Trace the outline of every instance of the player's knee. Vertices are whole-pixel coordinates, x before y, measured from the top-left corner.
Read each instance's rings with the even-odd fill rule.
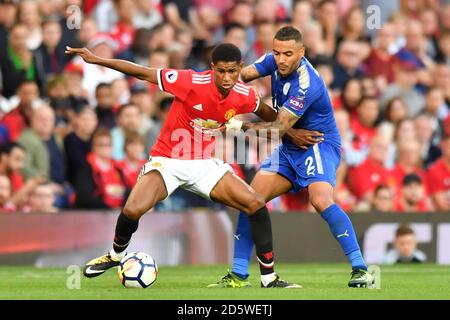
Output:
[[[122,211],[126,217],[132,220],[139,220],[141,216],[145,213],[145,209],[137,203],[128,201],[124,207]]]
[[[325,194],[310,194],[310,201],[314,208],[320,213],[321,213],[334,203],[332,196]]]
[[[265,200],[263,196],[259,195],[254,195],[251,201],[250,200],[248,204],[246,207],[246,213],[251,214],[255,213],[257,211],[261,208],[265,206]]]

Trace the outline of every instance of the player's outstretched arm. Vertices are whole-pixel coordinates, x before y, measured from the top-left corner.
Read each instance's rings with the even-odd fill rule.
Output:
[[[242,69],[240,74],[241,76],[242,81],[247,83],[261,77],[255,66],[253,64],[248,66],[247,66]]]
[[[65,53],[68,54],[76,54],[80,56],[87,63],[100,65],[105,67],[110,68],[142,80],[148,81],[152,83],[157,84],[157,69],[149,67],[142,66],[128,61],[117,59],[110,59],[102,58],[92,53],[89,49],[85,48],[72,48],[67,46]]]
[[[267,137],[271,137],[272,133],[276,132],[281,137],[298,121],[299,117],[288,111],[283,107],[279,112],[275,121],[269,122],[246,123],[242,123],[242,130],[246,131],[251,129],[258,136],[262,130]]]

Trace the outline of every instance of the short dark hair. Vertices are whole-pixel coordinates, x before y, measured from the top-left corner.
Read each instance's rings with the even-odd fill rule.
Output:
[[[111,85],[112,84],[103,82],[101,83],[96,86],[95,93],[98,94],[98,91],[104,88],[106,88],[111,89]]]
[[[414,230],[408,225],[402,225],[396,230],[395,237],[397,238],[401,236],[407,235],[414,234]]]
[[[229,62],[237,62],[239,65],[242,61],[242,57],[240,49],[234,45],[230,43],[223,43],[225,44],[220,44],[216,46],[213,50],[211,55],[212,59],[212,62],[215,64],[220,61]]]
[[[18,148],[25,152],[27,150],[22,145],[16,142],[7,142],[5,143],[0,145],[0,155],[7,154],[11,154],[11,153],[14,148]]]
[[[422,184],[422,180],[420,176],[416,174],[412,173],[405,176],[402,181],[402,185],[405,186],[413,184]]]
[[[238,23],[236,23],[232,22],[232,23],[227,24],[224,29],[225,34],[228,34],[231,30],[236,29],[240,29],[244,31],[245,31],[245,27]]]
[[[281,41],[285,41],[294,40],[298,43],[302,43],[303,42],[303,38],[301,32],[297,29],[291,26],[285,26],[278,30],[274,37],[274,39],[280,40]]]
[[[124,103],[126,104],[122,104],[119,108],[117,112],[117,117],[121,117],[120,116],[123,112],[125,109],[130,108],[138,108],[136,109],[140,110],[139,106],[133,103]]]

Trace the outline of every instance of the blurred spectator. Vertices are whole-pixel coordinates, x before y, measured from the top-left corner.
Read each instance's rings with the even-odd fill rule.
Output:
[[[137,133],[131,133],[126,136],[124,149],[125,153],[125,158],[117,164],[122,172],[127,188],[131,189],[135,185],[140,171],[142,167],[146,162],[145,153],[145,141],[144,137]]]
[[[385,264],[406,263],[419,263],[426,262],[427,259],[425,254],[421,251],[417,249],[417,240],[414,231],[410,226],[406,225],[402,225],[395,231],[395,237],[393,245],[393,249],[387,252],[384,261]]]
[[[150,29],[162,21],[162,17],[156,6],[157,1],[151,0],[137,0],[136,2],[137,8],[136,12],[133,18],[133,21],[135,28],[143,28]]]
[[[445,123],[444,128],[444,136],[440,144],[442,155],[435,163],[430,166],[427,172],[428,188],[430,194],[432,198],[435,209],[439,211],[450,211],[450,118],[448,118]]]
[[[370,77],[366,75],[367,76],[364,76],[360,79],[362,87],[362,91],[364,96],[374,96],[379,97],[381,91],[377,88],[374,78]]]
[[[433,208],[430,201],[426,196],[425,188],[423,184],[423,178],[415,173],[411,173],[404,176],[402,183],[402,188],[395,207],[395,212],[430,212]]]
[[[152,32],[148,29],[141,28],[136,30],[134,38],[132,44],[127,48],[115,56],[119,59],[127,60],[133,62],[138,63],[136,64],[146,65],[149,53],[149,43],[151,36]]]
[[[445,101],[448,106],[450,106],[450,66],[449,66],[445,64],[436,64],[435,69],[433,74],[433,78],[435,81],[435,85],[441,89],[444,95]]]
[[[10,180],[7,175],[1,174],[0,175],[0,213],[3,212],[7,212],[16,211],[16,207],[11,201],[11,184]]]
[[[24,179],[21,173],[25,163],[25,157],[26,155],[24,147],[17,143],[13,142],[0,145],[0,174],[6,175],[10,179],[11,189],[13,193],[18,192],[20,188],[24,185]]]
[[[109,34],[113,40],[117,43],[117,48],[115,48],[115,53],[119,53],[123,51],[130,46],[133,40],[134,36],[135,30],[133,22],[133,18],[137,9],[135,0],[113,0],[115,11],[118,16],[118,20],[116,24],[109,32]]]
[[[43,179],[39,177],[25,181],[21,172],[25,165],[26,152],[24,147],[17,143],[13,142],[1,145],[0,146],[0,174],[5,175],[9,178],[11,191],[10,202],[17,208],[21,208],[28,201],[29,195],[35,186],[43,181]]]
[[[56,207],[54,205],[56,198],[54,190],[51,184],[47,183],[43,183],[36,186],[31,193],[28,206],[27,211],[34,213],[56,213],[60,210]]]
[[[415,20],[409,20],[408,26],[406,32],[406,45],[395,55],[402,61],[414,65],[418,71],[417,74],[419,84],[426,85],[431,85],[432,79],[427,69],[431,70],[434,66],[434,63],[431,58],[426,55],[426,47],[427,43],[421,23]]]
[[[340,109],[335,111],[335,117],[338,129],[341,137],[342,145],[342,155],[346,165],[350,166],[354,166],[358,165],[363,162],[366,158],[368,153],[368,147],[358,148],[354,145],[354,141],[355,137],[354,133],[350,127],[350,118],[348,112],[344,110]]]
[[[387,103],[384,114],[385,116],[385,120],[391,123],[396,126],[403,120],[407,118],[408,114],[407,107],[402,99],[398,97],[395,97],[390,100]]]
[[[130,92],[128,82],[124,79],[116,79],[111,82],[111,86],[113,98],[113,109],[116,110],[123,104],[128,103],[128,102],[130,98]]]
[[[377,32],[375,40],[375,44],[368,57],[364,62],[366,74],[371,77],[374,77],[378,90],[383,91],[390,83],[394,82],[395,65],[397,61],[397,57],[390,52],[390,48],[395,39],[395,35],[394,26],[390,23],[386,23]]]
[[[169,48],[170,62],[170,66],[175,69],[186,69],[193,68],[195,64],[195,57],[192,53],[193,45],[193,35],[190,29],[186,28],[179,28],[176,32],[175,38],[176,42]]]
[[[37,69],[35,57],[31,51],[26,46],[27,29],[25,25],[21,24],[16,24],[11,29],[9,35],[8,47],[0,53],[0,66],[3,82],[3,95],[8,98],[12,96],[23,81],[28,80],[36,82],[40,88],[42,88],[44,75],[39,69]]]
[[[68,60],[68,56],[64,54],[65,47],[61,44],[62,31],[58,20],[52,19],[42,21],[42,43],[34,52],[36,63],[36,67],[41,73],[45,75],[44,82],[51,75],[60,74],[63,70]]]
[[[430,116],[425,114],[421,114],[415,118],[415,123],[417,134],[417,138],[420,144],[421,155],[423,162],[425,168],[427,168],[430,164],[434,162],[440,157],[441,153],[440,149],[435,143],[435,139],[433,137],[435,130],[433,123],[433,121]]]
[[[336,63],[334,67],[335,78],[333,83],[331,87],[334,89],[338,89],[341,90],[348,79],[352,77],[361,77],[363,74],[360,68],[361,63],[362,59],[360,48],[360,44],[358,42],[346,40],[342,42],[338,48],[336,56]]]
[[[440,35],[438,45],[439,43],[439,52],[436,61],[447,65],[450,66],[450,30],[446,31]]]
[[[339,46],[341,42],[349,40],[358,42],[360,45],[362,60],[368,57],[370,53],[371,49],[370,42],[370,38],[365,35],[365,15],[360,6],[355,5],[349,9],[342,18],[342,22],[341,26],[340,35],[338,36],[336,45]]]
[[[346,212],[352,211],[357,202],[355,196],[351,192],[345,180],[348,172],[348,167],[346,163],[342,161],[336,172],[336,183],[334,195],[336,203]]]
[[[8,41],[8,34],[16,19],[17,10],[16,1],[0,1],[0,48],[6,48]]]
[[[7,134],[8,140],[12,141],[16,141],[23,130],[29,127],[31,114],[33,110],[39,102],[38,98],[39,94],[38,88],[35,82],[31,81],[25,81],[19,85],[16,93],[17,99],[17,105],[1,119],[1,125],[7,129]]]
[[[121,106],[118,112],[117,117],[117,126],[111,130],[112,142],[112,158],[116,160],[121,160],[125,157],[124,148],[125,142],[125,138],[127,134],[138,133],[140,127],[142,114],[138,106],[130,103]]]
[[[339,20],[337,8],[335,1],[331,0],[324,0],[320,1],[317,7],[316,16],[323,29],[323,34],[326,46],[326,50],[325,51],[327,55],[333,55],[336,49],[336,40]],[[338,57],[338,62],[345,68],[349,67],[344,64]],[[345,81],[345,78],[342,82],[342,85]],[[352,69],[356,67],[351,67]]]
[[[127,192],[124,179],[118,167],[112,158],[112,139],[109,130],[103,128],[95,131],[92,142],[92,152],[87,155],[87,164],[81,168],[76,178],[75,188],[76,194],[75,207],[87,209],[118,208],[122,206]]]
[[[373,197],[373,193],[378,185],[383,184],[393,188],[395,183],[389,170],[385,168],[384,164],[388,153],[389,142],[384,136],[377,135],[372,138],[370,144],[368,158],[361,164],[349,170],[349,185],[350,189],[357,198],[358,200],[362,200],[370,203]]]
[[[56,125],[56,132],[63,138],[71,129],[68,125],[71,121],[74,115],[75,110],[79,107],[78,104],[84,102],[81,100],[71,99],[69,89],[68,83],[65,77],[61,75],[57,75],[49,78],[46,87],[46,93],[49,99],[49,103],[52,108],[55,112],[56,120],[55,127]]]
[[[440,12],[441,12],[441,18],[440,20],[442,24],[442,28],[445,32],[446,31],[450,30],[450,3],[447,3],[442,9]]]
[[[313,14],[313,10],[312,6],[310,2],[306,0],[295,0],[293,1],[292,10],[292,25],[297,28],[303,32],[305,31],[307,26],[313,21],[312,14]]]
[[[360,79],[352,77],[347,80],[343,86],[341,95],[340,102],[346,111],[348,111],[352,119],[357,117],[357,108],[360,104],[363,96],[362,89],[362,85]]]
[[[394,167],[397,160],[398,146],[401,140],[406,141],[417,141],[417,131],[414,122],[411,118],[406,118],[400,121],[394,129],[394,133],[392,135],[391,143],[389,147],[388,155],[385,164],[385,166],[390,169]],[[387,124],[389,123],[383,122]]]
[[[94,64],[85,63],[80,57],[74,58],[74,62],[82,66],[84,75],[82,84],[84,89],[88,91],[91,104],[95,105],[95,89],[99,83],[110,83],[115,80],[124,78],[123,74],[117,71]],[[118,46],[109,36],[96,36],[88,45],[88,47],[94,54],[103,58],[113,58],[114,52]]]
[[[81,66],[73,63],[66,64],[63,74],[63,76],[66,80],[70,98],[72,106],[75,110],[77,108],[74,106],[80,106],[84,105],[88,103],[88,98],[89,96],[87,91],[82,87],[83,75],[83,70]]]
[[[397,161],[395,166],[392,171],[392,175],[393,175],[396,182],[397,190],[400,192],[402,188],[404,179],[407,175],[412,174],[418,175],[422,180],[425,176],[423,171],[421,167],[421,159],[420,146],[419,142],[415,139],[411,140],[411,139],[400,138],[397,143]]]
[[[91,140],[93,133],[97,127],[98,123],[97,116],[95,112],[89,106],[85,105],[85,106],[77,110],[74,120],[73,132],[69,133],[64,140],[64,149],[66,154],[67,164],[67,171],[68,181],[73,185],[75,185],[76,177],[78,172],[87,162],[86,158],[88,153],[91,151]]]
[[[356,117],[350,120],[350,125],[355,135],[354,138],[354,143],[357,149],[362,149],[367,148],[372,138],[376,134],[377,130],[375,125],[379,115],[379,108],[377,99],[374,97],[363,97],[360,102],[356,110]]]
[[[244,64],[250,64],[254,62],[254,59],[253,61],[246,59],[249,49],[252,49],[247,44],[246,33],[245,29],[242,25],[235,23],[231,23],[226,25],[224,30],[223,43],[229,43],[233,44],[239,48],[240,48],[244,60]]]
[[[305,27],[302,32],[303,38],[303,43],[305,47],[305,53],[308,59],[311,63],[315,64],[322,57],[330,57],[330,56],[326,49],[326,44],[323,38],[323,33],[321,25],[317,21],[311,20]]]
[[[155,99],[153,99],[149,92],[147,84],[144,82],[138,82],[131,87],[131,92],[130,103],[135,105],[139,107],[142,116],[140,125],[138,129],[140,134],[143,135],[149,130],[156,125],[154,119],[156,116],[156,108]]]
[[[246,32],[246,42],[252,44],[255,40],[255,30],[253,26],[253,23],[255,15],[255,7],[250,2],[246,1],[236,1],[232,8],[230,10],[227,16],[227,23],[235,23],[240,25],[244,27]],[[222,35],[218,35],[221,37],[222,39]]]
[[[435,59],[438,52],[439,25],[439,18],[437,13],[431,9],[427,8],[421,12],[419,18],[423,28],[424,33],[426,37],[426,52],[428,56]]]
[[[162,22],[151,29],[151,36],[149,40],[148,44],[150,51],[157,49],[161,49],[168,50],[174,42],[175,38],[175,28],[170,24],[166,22]]]
[[[98,119],[99,125],[97,126],[112,129],[116,124],[116,119],[115,114],[113,110],[113,100],[111,84],[107,83],[100,83],[96,88],[96,94],[95,92],[96,97],[97,105],[95,109]]]
[[[80,46],[87,46],[98,34],[99,33],[96,22],[93,18],[87,17],[82,21],[78,35],[78,41]]]
[[[55,114],[52,108],[48,105],[44,105],[33,111],[31,118],[31,127],[23,131],[18,140],[19,143],[25,147],[26,151],[26,156],[25,165],[23,172],[26,179],[40,176],[62,184],[65,180],[64,158],[62,154],[62,143],[59,138],[54,135]]]
[[[38,3],[33,0],[24,0],[19,3],[17,18],[19,23],[23,24],[27,28],[26,35],[26,45],[29,50],[33,50],[37,49],[41,45],[42,40],[41,17],[39,11]]]
[[[379,213],[389,213],[394,211],[394,196],[392,188],[382,184],[377,186],[374,192],[374,195],[372,200],[371,207],[372,212]]]
[[[382,106],[385,106],[387,101],[388,101],[395,97],[399,97],[402,98],[408,108],[408,115],[413,116],[417,115],[423,109],[425,104],[424,97],[414,89],[414,88],[418,82],[418,73],[417,66],[410,62],[399,62],[396,66],[395,81],[393,84],[389,85],[382,95],[381,100]]]
[[[152,127],[144,134],[145,140],[146,138],[145,145],[146,153],[148,154],[150,149],[154,144],[158,138],[161,127],[164,122],[170,107],[173,101],[173,96],[169,95],[159,95],[159,101],[156,101],[157,107],[156,115],[154,119],[154,123]]]
[[[448,106],[447,106],[445,102],[444,97],[442,90],[437,87],[431,87],[427,90],[426,97],[426,102],[424,112],[428,114],[435,122],[441,125],[441,121],[445,119],[450,114],[450,110]]]

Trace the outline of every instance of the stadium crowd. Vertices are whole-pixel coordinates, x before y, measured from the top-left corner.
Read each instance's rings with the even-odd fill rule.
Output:
[[[271,50],[273,35],[280,26],[293,25],[302,31],[306,54],[328,86],[342,140],[343,157],[337,176],[335,199],[346,211],[389,212],[450,211],[450,0],[244,0],[177,0],[0,0],[0,209],[4,212],[51,212],[71,208],[85,209],[118,208],[122,206],[138,175],[150,148],[154,144],[173,98],[152,85],[99,66],[84,63],[80,58],[64,54],[65,47],[88,47],[94,54],[107,58],[116,57],[152,67],[203,70],[208,69],[211,49],[220,42],[233,43],[241,49],[246,66]],[[190,208],[218,206],[180,189],[158,206],[157,210],[182,210]],[[271,202],[270,210],[281,211],[297,210],[312,211],[304,191],[283,196]],[[254,149],[248,151],[248,164],[232,163],[235,173],[250,181],[262,160]],[[269,79],[252,82],[264,100],[271,103]]]

